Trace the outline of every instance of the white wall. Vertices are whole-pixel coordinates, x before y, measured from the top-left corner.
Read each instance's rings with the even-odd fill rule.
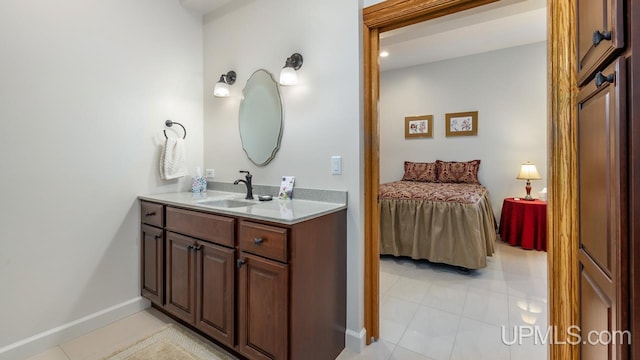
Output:
[[[177,0],[64,0],[58,1],[28,0],[3,0],[0,4],[0,153],[2,157],[0,233],[0,357],[23,358],[9,349],[19,341],[51,330],[49,341],[61,340],[63,329],[82,317],[100,316],[99,312],[115,310],[121,317],[134,308],[120,309],[139,300],[139,231],[137,194],[184,190],[189,187],[186,181],[160,181],[157,162],[165,118],[183,123],[189,131],[187,145],[189,168],[202,165],[202,17],[182,9]]]
[[[533,44],[381,73],[380,115],[381,145],[381,183],[402,179],[404,161],[429,162],[438,159],[448,161],[462,161],[481,159],[479,181],[489,189],[497,220],[505,197],[524,196],[525,181],[516,179],[521,163],[531,161],[536,164],[543,180],[532,181],[532,195],[537,196],[537,192],[546,186],[546,117],[546,42]],[[462,112],[478,111],[478,135],[470,137],[445,137],[445,113]],[[405,116],[434,114],[433,138],[404,139]]]
[[[361,188],[362,181],[361,140],[361,16],[358,2],[340,0],[312,1],[287,0],[253,1],[231,13],[205,16],[204,39],[205,91],[204,110],[204,167],[216,169],[216,181],[231,182],[241,177],[237,170],[250,170],[255,184],[279,185],[282,174],[296,176],[296,187],[307,188],[347,190],[349,194],[348,225],[348,284],[347,327],[350,335],[359,336],[363,325],[363,228]],[[284,128],[280,149],[271,163],[263,167],[254,166],[243,152],[238,131],[238,112],[243,87],[252,73],[261,68],[269,71],[277,78],[286,58],[295,52],[302,53],[305,62],[298,72],[299,85],[280,88],[284,111]],[[220,75],[230,70],[237,71],[237,81],[231,88],[231,98],[212,98],[212,90]],[[330,175],[330,159],[331,155],[341,155],[343,159],[343,175]]]

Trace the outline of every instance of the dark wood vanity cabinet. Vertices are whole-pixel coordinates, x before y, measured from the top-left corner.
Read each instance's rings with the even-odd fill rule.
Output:
[[[252,359],[287,359],[288,351],[287,347],[288,343],[288,265],[242,252],[239,260],[241,264],[239,274],[239,306],[238,311],[239,333],[239,351],[244,355]]]
[[[215,339],[230,347],[235,345],[235,249],[227,247],[234,244],[235,220],[236,219],[170,207],[166,207],[166,300],[165,309]]]
[[[167,231],[166,284],[167,291],[165,309],[182,320],[193,325],[203,332],[228,346],[232,347],[234,343],[234,266],[235,250],[215,245],[186,236]]]
[[[164,225],[164,209],[162,205],[148,202],[141,202],[141,264],[142,268],[141,275],[141,293],[153,303],[162,306],[164,303],[164,231],[162,228]]]
[[[291,225],[287,225],[179,208],[174,206],[155,204],[164,207],[164,230],[143,224],[143,244],[151,237],[164,234],[164,252],[153,259],[158,259],[153,273],[145,262],[148,256],[143,256],[143,279],[164,269],[164,278],[160,278],[160,296],[164,301],[151,301],[158,307],[195,328],[248,359],[335,359],[344,347],[346,324],[346,209]],[[155,295],[146,290],[144,281],[142,295],[150,299]]]

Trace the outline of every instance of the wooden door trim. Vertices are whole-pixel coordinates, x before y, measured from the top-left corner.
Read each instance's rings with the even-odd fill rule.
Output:
[[[628,88],[630,111],[628,118],[629,124],[629,147],[628,152],[630,157],[628,170],[630,211],[629,215],[630,255],[630,303],[632,307],[630,311],[631,349],[630,359],[640,359],[640,310],[636,304],[640,303],[640,227],[635,219],[640,218],[640,154],[640,99],[640,90],[636,84],[640,84],[640,40],[640,23],[637,19],[631,20],[630,22],[631,56],[629,61],[631,70],[629,74]],[[629,1],[630,14],[637,14],[640,9],[640,4],[636,1]]]
[[[564,330],[579,324],[579,295],[578,234],[577,137],[577,94],[576,79],[577,65],[576,46],[576,6],[574,0],[548,1],[548,113],[548,184],[549,188],[547,234],[548,240],[548,278],[549,326],[555,326],[559,342],[549,347],[549,359],[579,359],[579,345],[561,344],[568,337]]]
[[[578,304],[577,219],[577,184],[575,176],[577,168],[576,98],[577,90],[575,85],[577,64],[576,60],[575,29],[576,20],[575,0],[549,0],[548,6],[548,170],[550,194],[548,204],[548,256],[550,325],[558,328],[557,341],[567,337],[562,330],[578,323]],[[365,227],[365,308],[364,319],[368,345],[372,338],[379,338],[379,310],[378,277],[379,273],[378,206],[377,200],[379,181],[379,138],[378,129],[379,71],[378,63],[379,33],[493,2],[492,0],[389,0],[363,9],[364,75]],[[550,346],[549,359],[579,360],[579,347],[559,342]]]

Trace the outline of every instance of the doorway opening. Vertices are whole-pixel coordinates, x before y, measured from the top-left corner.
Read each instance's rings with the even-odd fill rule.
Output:
[[[550,325],[567,328],[577,322],[577,289],[570,285],[576,283],[577,275],[575,243],[577,243],[575,228],[576,224],[575,198],[571,196],[573,187],[570,174],[575,173],[576,166],[574,149],[575,141],[570,124],[575,118],[575,90],[571,86],[571,79],[575,66],[575,61],[572,56],[574,31],[569,28],[574,16],[571,0],[549,3],[548,13],[554,13],[554,17],[548,17],[548,74],[549,84],[548,99],[549,115],[548,126],[548,171],[550,194],[547,234],[548,248],[549,291]],[[489,0],[430,2],[413,2],[390,0],[367,8],[363,10],[365,115],[364,127],[365,145],[365,325],[367,331],[367,343],[379,337],[379,223],[378,186],[380,182],[378,101],[380,92],[380,71],[378,61],[381,33],[409,25],[451,14],[493,2]],[[578,349],[572,346],[552,345],[549,352],[551,359],[578,359]]]

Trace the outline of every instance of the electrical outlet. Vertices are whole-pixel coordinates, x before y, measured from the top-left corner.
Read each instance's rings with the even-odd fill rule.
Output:
[[[205,177],[210,178],[214,178],[215,176],[215,169],[206,169],[205,172]]]

